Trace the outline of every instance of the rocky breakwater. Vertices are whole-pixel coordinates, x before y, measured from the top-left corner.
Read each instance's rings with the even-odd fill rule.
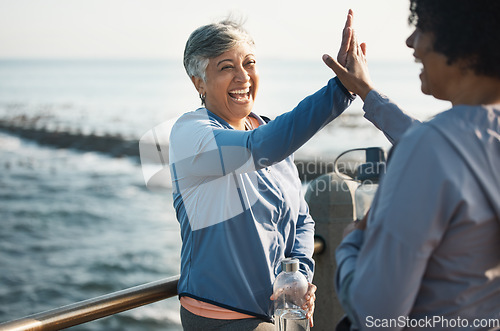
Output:
[[[140,162],[139,140],[136,138],[128,138],[118,134],[100,133],[93,132],[89,133],[85,133],[80,130],[68,129],[63,129],[55,127],[52,128],[37,117],[30,118],[25,115],[21,115],[7,119],[0,119],[0,131],[33,141],[41,145],[51,146],[57,148],[65,148],[83,151],[91,151],[103,153],[112,157],[131,157],[136,159]],[[313,180],[323,174],[328,173],[333,171],[333,162],[318,160],[296,160],[295,163],[297,167],[301,181],[306,182]],[[150,148],[155,149],[158,147],[151,141],[152,146]],[[146,143],[141,140],[141,144]]]

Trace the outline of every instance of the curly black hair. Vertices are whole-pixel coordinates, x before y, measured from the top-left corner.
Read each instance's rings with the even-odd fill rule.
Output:
[[[434,36],[434,50],[445,55],[448,59],[448,65],[460,61],[467,68],[479,75],[484,75],[500,79],[500,0],[410,0],[410,10],[409,23],[424,32],[431,32]]]

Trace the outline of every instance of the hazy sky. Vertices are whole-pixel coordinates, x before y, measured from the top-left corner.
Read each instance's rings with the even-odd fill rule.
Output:
[[[198,0],[21,0],[0,0],[0,58],[32,57],[85,58],[181,58],[185,42],[191,32],[198,26],[224,18],[230,13],[246,18],[245,26],[255,39],[259,56],[314,59],[319,59],[325,51],[336,55],[347,10],[351,7],[355,12],[355,26],[361,41],[366,41],[368,45],[369,59],[411,58],[411,51],[403,44],[411,30],[407,23],[409,0],[308,0],[296,1],[256,0],[252,1]]]

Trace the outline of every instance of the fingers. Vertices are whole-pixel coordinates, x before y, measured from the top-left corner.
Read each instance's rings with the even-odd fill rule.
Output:
[[[315,303],[313,302],[310,304],[309,304],[308,308],[307,308],[306,318],[309,319],[310,327],[313,327],[314,325],[313,317],[315,308]],[[306,309],[302,308],[305,310],[306,310]]]
[[[271,295],[270,300],[274,301],[275,300],[285,291],[283,290],[285,289],[281,288],[279,290]]]
[[[339,76],[347,72],[345,68],[334,59],[330,56],[328,54],[324,54],[322,58],[326,65],[332,69],[335,73],[338,77]]]
[[[357,36],[353,28],[353,13],[352,9],[349,9],[345,25],[343,29],[341,45],[339,51],[337,60],[341,65],[346,66],[346,59],[350,51],[354,52],[355,55],[366,55],[366,43],[358,44]]]
[[[365,43],[358,44],[357,35],[353,28],[353,13],[350,9],[346,21],[343,32],[341,47],[336,60],[327,54],[323,55],[323,60],[327,66],[333,70],[342,84],[351,94],[355,94],[360,96],[362,100],[365,100],[366,96],[372,88],[372,86],[368,71],[366,55],[367,47]]]
[[[366,43],[361,43],[360,45],[363,55],[366,56]]]
[[[346,21],[344,28],[345,29],[351,27],[352,27],[353,19],[353,13],[352,9],[349,9]]]
[[[345,41],[346,43],[347,48],[349,46],[350,38],[352,30],[353,22],[353,14],[352,9],[349,9],[349,10],[344,28],[343,29],[343,34],[342,44],[343,46],[344,42]],[[346,49],[346,53],[348,50],[349,49]],[[347,40],[346,40],[343,39],[348,38]]]
[[[308,293],[312,295],[315,294],[316,290],[317,290],[317,286],[311,283],[309,283],[308,286]]]
[[[357,61],[361,61],[366,62],[366,47],[367,49],[366,43],[364,43],[358,44],[358,40],[356,32],[353,29],[352,33],[352,36],[350,42],[349,48],[352,53],[357,60]]]
[[[351,27],[345,27],[343,31],[341,45],[339,52],[339,54],[344,54],[344,56],[346,56],[349,50],[349,48],[351,41],[352,35],[352,31],[353,31]]]
[[[353,17],[353,13],[352,10],[349,10],[346,21],[345,25],[342,32],[342,39],[341,43],[337,57],[337,61],[342,65],[344,66],[346,65],[347,57],[351,40],[352,32]]]
[[[305,297],[306,301],[302,306],[301,308],[307,311],[306,316],[306,318],[310,319],[310,323],[312,323],[312,317],[314,312],[315,306],[316,295],[315,294],[317,288],[314,284],[310,283],[309,284],[308,289]]]
[[[358,47],[357,36],[355,32],[353,30],[352,35],[349,47],[352,52],[356,55],[359,55],[360,50]]]

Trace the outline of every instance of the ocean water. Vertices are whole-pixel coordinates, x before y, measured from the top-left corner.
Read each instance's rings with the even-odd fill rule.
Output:
[[[101,153],[46,146],[0,129],[0,323],[178,274],[181,242],[169,186],[155,192],[147,190],[138,160],[131,157],[117,158]],[[55,131],[119,136],[136,141],[150,129],[200,106],[197,94],[183,70],[182,61],[144,60],[0,60],[0,120]],[[333,74],[321,61],[263,60],[259,62],[261,78],[259,93],[254,112],[273,117],[291,109],[305,96],[322,87]],[[332,159],[346,149],[371,146],[390,147],[385,137],[362,117],[362,104],[358,99],[342,116],[327,126],[295,154],[297,159]],[[425,119],[446,108],[446,104],[437,102],[419,92],[418,67],[408,59],[400,62],[375,62],[370,65],[373,79],[379,89],[392,96],[414,116]],[[180,330],[179,305],[176,297],[73,328],[77,330]]]
[[[4,134],[0,134],[1,155],[0,188],[0,318],[2,322],[65,305],[174,275],[179,273],[180,237],[172,206],[172,199],[170,193],[152,192],[147,190],[137,164],[129,159],[115,159],[95,153],[82,153],[45,147]],[[74,328],[78,330],[179,330],[178,302],[175,298]]]

